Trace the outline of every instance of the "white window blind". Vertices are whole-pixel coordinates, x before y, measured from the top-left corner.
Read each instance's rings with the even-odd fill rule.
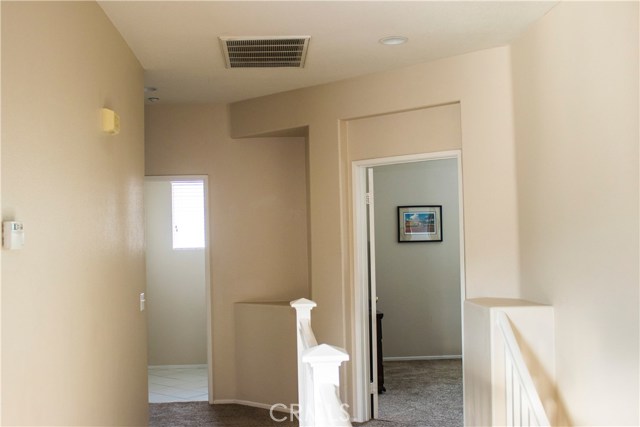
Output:
[[[201,181],[175,181],[171,182],[172,192],[172,221],[173,249],[193,249],[205,247],[204,206],[204,183]]]

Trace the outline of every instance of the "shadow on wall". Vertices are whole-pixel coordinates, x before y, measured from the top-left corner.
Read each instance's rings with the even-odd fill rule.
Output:
[[[512,325],[512,329],[532,378],[540,396],[548,417],[552,425],[565,426],[569,426],[573,425],[570,418],[555,381],[545,368],[539,359],[535,355],[532,348],[526,342],[517,328]]]

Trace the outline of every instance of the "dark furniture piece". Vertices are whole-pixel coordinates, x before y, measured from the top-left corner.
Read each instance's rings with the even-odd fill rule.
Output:
[[[384,386],[384,372],[383,361],[382,338],[382,319],[384,315],[381,311],[376,311],[376,317],[377,351],[377,376],[378,394],[384,393],[387,390]]]

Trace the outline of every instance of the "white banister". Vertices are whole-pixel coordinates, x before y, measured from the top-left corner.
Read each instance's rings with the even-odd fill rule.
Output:
[[[313,404],[315,417],[314,426],[350,426],[349,417],[342,404],[339,398],[339,368],[342,362],[349,360],[349,355],[343,350],[326,344],[322,344],[308,349],[303,352],[303,362],[311,365],[313,372],[313,380],[314,400]]]
[[[311,310],[318,305],[314,302],[303,298],[291,302],[290,304],[296,311],[297,351],[298,379],[298,417],[301,426],[312,426],[313,414],[313,401],[312,372],[311,367],[302,361],[302,355],[304,351],[312,346],[317,345],[311,326]]]
[[[529,371],[527,367],[507,316],[504,312],[497,312],[496,321],[504,341],[505,357],[505,374],[506,426],[551,426]]]
[[[301,427],[332,427],[351,426],[348,413],[340,400],[339,393],[339,368],[342,362],[349,360],[349,356],[344,350],[324,344],[318,345],[311,325],[311,311],[317,303],[303,298],[289,303],[296,311],[297,350],[298,358],[298,374],[299,422]]]

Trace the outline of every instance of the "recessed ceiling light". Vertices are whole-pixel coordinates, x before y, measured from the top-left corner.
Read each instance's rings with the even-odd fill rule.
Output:
[[[398,45],[406,43],[408,40],[408,38],[403,36],[390,36],[382,38],[378,41],[382,44],[387,45]]]

